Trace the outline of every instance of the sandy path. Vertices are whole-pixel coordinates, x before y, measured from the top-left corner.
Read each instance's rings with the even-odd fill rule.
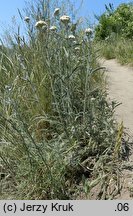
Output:
[[[111,100],[115,100],[123,104],[117,106],[115,116],[116,114],[116,118],[120,123],[123,119],[124,126],[129,134],[133,136],[133,68],[128,67],[126,66],[122,66],[115,60],[100,60],[101,65],[106,67],[107,72],[107,76],[108,88],[109,97]],[[131,170],[127,169],[123,171],[124,182],[124,186],[121,195],[116,199],[133,199],[133,197],[130,197],[131,193],[131,186],[133,189],[133,168]],[[129,164],[133,167],[133,158],[133,154],[132,154],[129,159],[128,164]],[[132,141],[132,137],[131,136],[131,139]]]
[[[103,61],[103,66],[105,66],[107,70],[107,78],[109,85],[108,84],[109,90],[108,88],[109,96],[110,98],[122,103],[121,105],[116,108],[116,114],[117,118],[119,121],[123,120],[125,127],[128,128],[129,132],[133,135],[133,69],[126,66],[122,66],[119,64],[114,60],[107,60]]]

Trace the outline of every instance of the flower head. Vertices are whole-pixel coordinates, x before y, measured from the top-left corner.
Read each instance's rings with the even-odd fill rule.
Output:
[[[25,22],[29,23],[30,19],[27,15],[24,19]]]
[[[95,98],[93,96],[91,99],[91,102],[95,101]]]
[[[75,51],[80,51],[80,47],[75,47]]]
[[[36,22],[35,27],[38,28],[47,27],[47,23],[44,21],[42,20],[40,20]]]
[[[60,8],[56,8],[54,11],[54,16],[59,16]]]
[[[70,35],[69,34],[68,39],[73,40],[75,40],[75,36],[74,35]]]
[[[57,27],[55,26],[51,26],[49,29],[49,30],[54,32],[57,31]]]
[[[65,15],[64,15],[60,17],[60,21],[65,24],[68,24],[70,21],[70,17]]]
[[[92,35],[93,31],[91,28],[87,28],[86,30],[85,28],[85,32],[87,36],[88,36]]]

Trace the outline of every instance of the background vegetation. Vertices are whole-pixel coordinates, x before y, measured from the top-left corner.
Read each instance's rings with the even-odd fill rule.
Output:
[[[96,34],[95,33],[95,38],[101,48],[103,56],[108,59],[114,58],[118,59],[120,63],[125,64],[131,64],[132,66],[133,58],[133,50],[132,46],[133,32],[133,4],[131,3],[124,3],[120,5],[115,9],[114,8],[112,4],[109,4],[109,6],[106,5],[106,11],[101,16],[96,18],[99,20],[99,24],[97,26],[95,30]]]
[[[92,39],[92,30],[83,28],[85,24],[80,27],[80,20],[73,19],[73,10],[67,8],[63,5],[57,5],[52,1],[37,1],[36,4],[28,6],[25,10],[24,15],[19,11],[22,20],[25,24],[26,36],[21,35],[19,26],[18,31],[13,34],[6,34],[6,44],[1,44],[0,59],[0,157],[1,187],[0,195],[2,199],[94,199],[112,199],[120,192],[121,186],[120,176],[121,146],[121,140],[123,132],[123,125],[117,125],[114,121],[113,115],[116,104],[114,102],[108,103],[107,98],[103,68],[99,67],[96,60],[98,55]],[[60,17],[63,15],[68,15],[71,21],[61,22]],[[56,7],[60,7],[59,13],[53,15],[54,11]],[[39,20],[44,21],[36,28],[35,26]],[[95,187],[95,198],[92,191]],[[57,28],[50,28],[54,26]]]

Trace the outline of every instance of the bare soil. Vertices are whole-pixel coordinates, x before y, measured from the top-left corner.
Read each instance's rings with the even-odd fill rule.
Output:
[[[132,200],[133,198],[133,152],[132,148],[133,144],[132,145],[133,139],[133,68],[127,66],[123,66],[119,64],[116,60],[112,59],[114,60],[100,60],[100,64],[106,68],[107,80],[107,89],[109,96],[109,100],[113,100],[118,102],[121,103],[116,109],[115,114],[116,120],[119,122],[123,121],[125,129],[125,130],[129,135],[129,140],[131,148],[131,154],[128,161],[123,162],[123,178],[124,182],[123,184],[123,188],[120,195],[116,197],[116,199],[127,200]]]

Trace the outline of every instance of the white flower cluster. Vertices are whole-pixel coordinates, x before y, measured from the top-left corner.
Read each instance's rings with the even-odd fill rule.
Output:
[[[92,35],[93,31],[91,28],[87,28],[86,30],[85,28],[85,32],[87,36],[88,36]]]
[[[54,11],[54,16],[59,16],[60,10],[60,8],[56,8]]]
[[[68,25],[71,21],[71,20],[70,16],[64,15],[59,18],[60,12],[60,8],[56,8],[54,11],[53,15],[56,17],[58,17],[61,23],[65,24],[63,25]],[[48,30],[48,26],[47,22],[44,21],[44,20],[40,20],[35,23],[35,27],[38,29],[41,29],[45,31]],[[93,30],[90,28],[86,28],[85,31],[86,36],[88,36],[88,37],[92,35],[93,34]],[[54,32],[58,31],[57,30],[57,27],[53,25],[54,26],[49,27],[49,31]],[[78,24],[71,24],[71,32],[74,32],[76,29],[76,25]],[[67,38],[71,40],[71,41],[75,41],[75,36],[72,34],[67,37]],[[30,17],[26,16],[24,19],[25,22],[29,23],[30,21]]]
[[[68,24],[70,21],[70,17],[66,15],[64,15],[60,17],[60,21],[65,24]],[[54,16],[59,16],[60,12],[60,8],[56,8],[54,11]]]
[[[57,31],[57,27],[56,26],[52,26],[48,29],[53,32]]]
[[[42,20],[40,20],[36,22],[35,27],[38,28],[47,27],[47,23],[44,21]]]
[[[60,17],[60,21],[64,24],[66,25],[67,24],[70,22],[70,17],[66,15],[64,15]]]
[[[73,40],[75,40],[75,36],[74,35],[70,35],[69,34],[68,39]]]

